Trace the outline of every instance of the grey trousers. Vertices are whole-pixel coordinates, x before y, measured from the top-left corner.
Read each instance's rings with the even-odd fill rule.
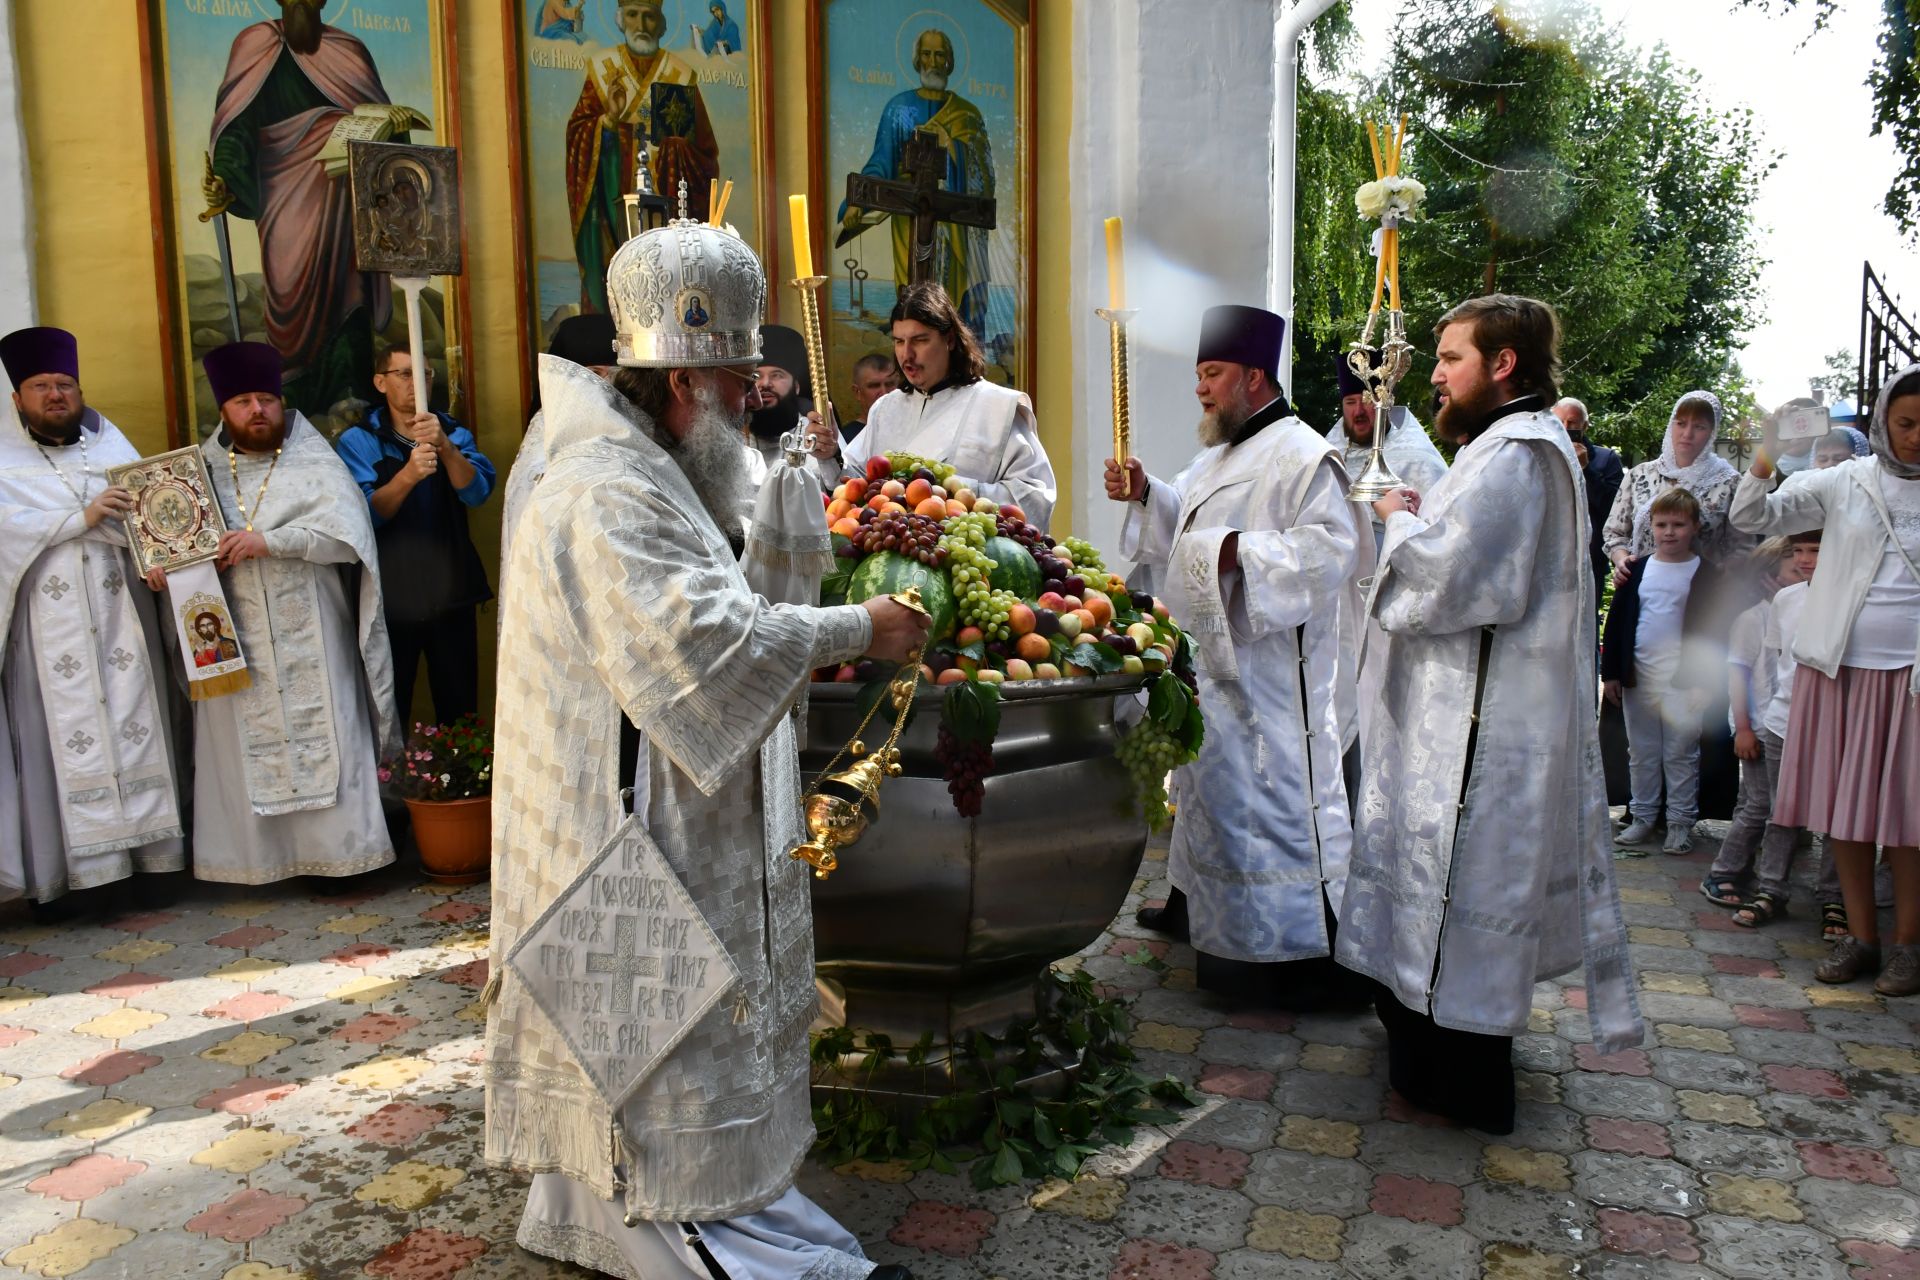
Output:
[[[1788,898],[1788,885],[1800,828],[1779,826],[1770,820],[1781,769],[1784,740],[1763,728],[1758,731],[1763,753],[1761,761],[1740,761],[1740,795],[1730,828],[1709,875],[1746,878],[1751,870],[1752,894],[1766,893],[1784,903]],[[1830,852],[1823,860],[1816,896],[1818,902],[1839,901],[1839,888]]]

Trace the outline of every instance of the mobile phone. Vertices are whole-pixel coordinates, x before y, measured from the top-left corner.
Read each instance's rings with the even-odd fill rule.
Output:
[[[1779,439],[1784,442],[1796,442],[1821,438],[1831,430],[1830,410],[1826,406],[1802,405],[1787,408],[1781,413],[1779,427]]]

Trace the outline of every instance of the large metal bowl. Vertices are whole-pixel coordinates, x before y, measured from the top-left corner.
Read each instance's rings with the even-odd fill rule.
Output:
[[[1087,946],[1111,923],[1137,873],[1148,835],[1127,774],[1116,758],[1115,707],[1141,688],[1141,676],[1113,676],[1093,679],[1002,684],[1001,722],[980,816],[969,820],[955,813],[934,754],[944,688],[921,689],[914,718],[900,740],[902,775],[886,781],[879,794],[879,816],[858,843],[843,850],[839,870],[813,886],[818,973],[844,995],[844,1024],[885,1034],[904,1047],[930,1031],[936,1044],[962,1044],[976,1028],[994,1035],[1035,1014],[1038,980],[1050,964]],[[814,684],[802,770],[810,783],[855,732],[858,685]],[[883,737],[878,720],[864,737],[875,746]]]

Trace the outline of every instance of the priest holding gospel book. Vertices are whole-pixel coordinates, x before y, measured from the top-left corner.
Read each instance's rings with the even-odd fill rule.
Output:
[[[0,433],[0,700],[0,898],[23,895],[36,905],[140,872],[173,871],[184,867],[183,833],[168,717],[167,660],[152,594],[137,582],[123,521],[135,505],[131,492],[108,481],[107,468],[136,459],[138,453],[114,425],[87,406],[80,386],[77,341],[63,329],[29,327],[0,338],[0,357],[14,390]]]
[[[1047,529],[1057,496],[1054,472],[1040,439],[1031,402],[1027,394],[987,381],[981,346],[938,283],[918,283],[904,289],[890,314],[894,356],[908,386],[875,400],[863,430],[848,442],[811,416],[810,444],[823,478],[831,489],[844,475],[864,475],[867,459],[895,451],[952,464],[957,475],[949,488],[968,488],[981,497],[1018,506],[1028,523]]]

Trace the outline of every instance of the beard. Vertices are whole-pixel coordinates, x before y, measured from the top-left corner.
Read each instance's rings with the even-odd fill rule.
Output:
[[[32,436],[44,443],[65,446],[76,442],[85,412],[85,404],[76,398],[70,408],[51,413],[34,413],[22,408],[19,415],[23,424]]]
[[[929,67],[921,71],[921,87],[929,91],[944,92],[947,88],[950,78],[949,73],[941,71],[937,68]]]
[[[323,31],[321,5],[313,0],[283,0],[282,9],[283,33],[287,44],[296,53],[305,55],[314,53],[320,45]]]
[[[229,419],[225,424],[230,440],[239,451],[251,453],[263,453],[282,447],[287,433],[287,423],[284,417],[277,424],[264,415],[257,415],[237,424]]]
[[[1503,403],[1493,382],[1484,382],[1467,394],[1452,392],[1442,401],[1438,401],[1434,419],[1435,430],[1450,443],[1465,443],[1472,431],[1486,415]]]
[[[740,520],[749,499],[743,439],[744,414],[737,417],[721,409],[717,393],[709,385],[696,388],[694,413],[685,436],[667,446],[716,525],[731,538],[740,531]]]
[[[1250,415],[1244,407],[1222,404],[1204,412],[1197,426],[1197,433],[1200,444],[1204,447],[1211,447],[1227,443],[1246,422]]]
[[[799,395],[796,389],[767,407],[753,412],[747,417],[747,429],[755,439],[764,442],[777,442],[782,435],[795,430],[799,419]]]
[[[627,32],[625,36],[625,43],[628,50],[637,56],[648,57],[658,52],[660,47],[659,37],[643,28]]]

